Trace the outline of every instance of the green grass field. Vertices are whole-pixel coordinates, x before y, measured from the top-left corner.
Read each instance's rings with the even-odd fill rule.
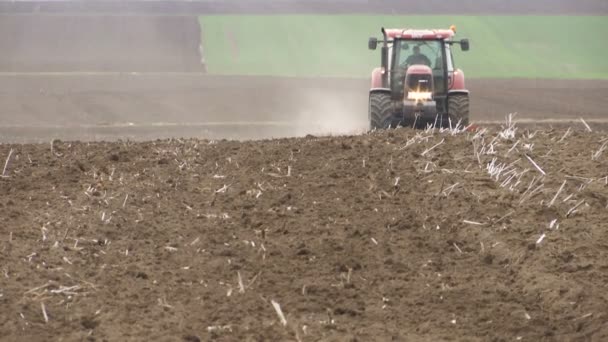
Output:
[[[483,78],[549,78],[608,79],[608,45],[604,42],[608,32],[608,16],[388,16],[283,15],[279,16],[200,16],[206,58],[209,71],[216,74],[251,75],[354,77],[359,78],[368,77],[372,68],[379,64],[379,50],[371,51],[367,49],[368,36],[381,36],[379,27],[448,28],[452,23],[458,27],[457,38],[470,38],[471,50],[463,53],[457,48],[455,54],[456,64],[464,70],[468,77]]]

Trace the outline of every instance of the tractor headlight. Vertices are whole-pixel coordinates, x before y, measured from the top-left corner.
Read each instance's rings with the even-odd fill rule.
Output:
[[[407,99],[416,101],[431,100],[432,98],[432,93],[430,92],[419,92],[410,91],[407,95]]]

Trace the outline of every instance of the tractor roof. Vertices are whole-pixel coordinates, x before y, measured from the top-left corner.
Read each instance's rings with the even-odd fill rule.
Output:
[[[455,34],[455,28],[451,29],[428,29],[424,30],[408,29],[385,29],[388,39],[419,39],[423,40],[438,39],[448,39],[452,38]]]

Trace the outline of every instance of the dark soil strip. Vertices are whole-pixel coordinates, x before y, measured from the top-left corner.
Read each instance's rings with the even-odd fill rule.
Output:
[[[0,1],[0,13],[103,13],[124,14],[128,13],[149,14],[291,14],[318,13],[335,14],[358,13],[383,14],[479,14],[540,15],[576,14],[581,15],[608,15],[608,2],[601,0],[513,0],[509,1],[499,0],[455,0],[451,1],[437,0],[418,1],[414,0],[349,0],[335,0],[331,1],[315,0],[293,0],[271,1],[256,0],[242,1],[94,1],[54,1],[50,2],[40,1]]]

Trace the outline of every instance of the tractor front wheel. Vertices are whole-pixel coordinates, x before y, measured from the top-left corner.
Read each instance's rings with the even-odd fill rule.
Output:
[[[370,129],[387,129],[393,127],[394,120],[393,109],[391,98],[391,95],[388,93],[377,93],[371,93],[369,99],[369,111]]]
[[[460,121],[460,124],[465,127],[469,125],[469,98],[467,94],[456,94],[448,96],[448,113],[453,127]]]

